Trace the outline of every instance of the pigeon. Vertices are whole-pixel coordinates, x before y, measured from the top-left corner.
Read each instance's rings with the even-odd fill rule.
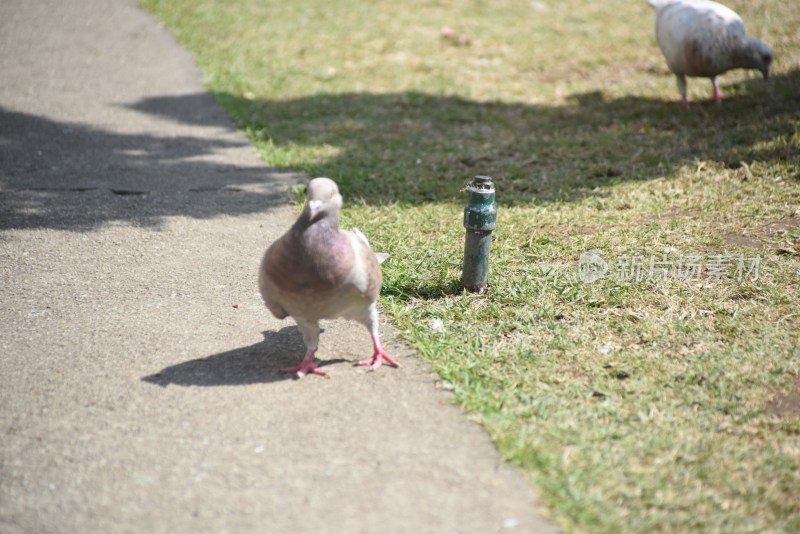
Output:
[[[326,376],[319,368],[315,358],[320,336],[319,320],[342,317],[360,322],[369,330],[375,350],[372,357],[358,362],[357,365],[369,365],[375,371],[385,362],[399,368],[398,363],[384,351],[379,340],[377,300],[382,280],[380,264],[389,255],[373,253],[366,237],[358,230],[348,231],[339,229],[339,216],[343,201],[336,183],[327,177],[311,179],[307,187],[307,201],[299,218],[287,232],[268,247],[261,262],[259,273],[259,289],[266,306],[276,318],[281,319],[291,316],[296,322],[307,349],[303,360],[299,365],[283,369],[282,373],[295,373],[299,379],[309,373]]]
[[[741,18],[732,10],[716,2],[705,0],[647,0],[656,13],[656,38],[671,71],[675,74],[684,107],[688,107],[686,76],[711,78],[715,102],[723,99],[718,86],[717,76],[735,68],[758,69],[768,80],[772,54],[770,48],[760,40],[747,36]]]

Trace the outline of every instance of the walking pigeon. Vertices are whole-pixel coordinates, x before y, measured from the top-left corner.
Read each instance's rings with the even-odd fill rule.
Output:
[[[647,0],[656,13],[656,38],[671,71],[675,74],[684,107],[688,107],[686,76],[710,78],[713,84],[714,98],[718,103],[722,100],[717,81],[717,76],[735,68],[758,69],[768,80],[772,54],[770,48],[760,40],[746,36],[743,22],[735,12],[716,2],[705,0]]]
[[[358,365],[369,365],[376,371],[384,361],[396,367],[400,365],[384,351],[379,341],[377,299],[382,279],[379,265],[388,255],[375,255],[362,232],[340,230],[338,224],[342,199],[335,181],[321,176],[310,181],[307,188],[308,199],[300,216],[291,228],[268,248],[263,257],[259,273],[259,286],[262,297],[267,307],[275,317],[281,319],[290,316],[296,321],[307,349],[304,359],[299,365],[281,370],[302,377],[309,373],[326,376],[318,367],[314,356],[318,346],[320,331],[319,320],[342,317],[358,321],[368,328],[374,345],[373,357],[358,362]]]

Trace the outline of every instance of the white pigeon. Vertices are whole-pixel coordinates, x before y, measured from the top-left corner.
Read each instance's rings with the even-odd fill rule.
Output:
[[[377,300],[382,280],[380,264],[388,255],[374,253],[364,235],[356,229],[352,232],[338,229],[340,211],[343,201],[335,181],[321,176],[310,181],[307,187],[307,201],[301,214],[293,226],[267,249],[263,257],[259,273],[259,286],[262,297],[267,307],[275,317],[281,319],[290,316],[296,321],[307,349],[305,356],[300,365],[280,370],[302,377],[309,373],[325,376],[314,357],[318,347],[321,320],[342,317],[358,321],[368,328],[374,345],[373,357],[358,362],[357,365],[369,365],[376,371],[384,361],[396,367],[400,365],[382,349],[379,338]]]
[[[688,107],[686,76],[711,78],[714,91],[714,99],[719,103],[722,99],[717,80],[717,76],[735,68],[758,69],[768,80],[772,54],[770,48],[760,40],[747,36],[741,18],[732,10],[716,2],[705,0],[647,0],[656,13],[656,38],[671,71],[675,74],[684,107]]]

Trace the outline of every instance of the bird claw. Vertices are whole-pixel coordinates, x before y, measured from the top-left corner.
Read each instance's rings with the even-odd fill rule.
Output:
[[[318,369],[316,361],[309,361],[304,361],[299,365],[279,370],[279,373],[286,374],[296,374],[297,378],[302,378],[308,374],[311,373],[319,376],[328,377],[328,374]]]
[[[374,371],[381,367],[384,360],[390,365],[399,369],[400,364],[385,352],[381,349],[376,349],[372,357],[358,362],[355,364],[358,366],[364,366],[369,365]]]

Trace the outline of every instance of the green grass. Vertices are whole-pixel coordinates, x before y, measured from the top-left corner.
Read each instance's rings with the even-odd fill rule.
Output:
[[[423,0],[402,2],[145,0],[196,57],[216,98],[250,137],[267,162],[337,179],[347,200],[343,223],[363,229],[377,250],[388,251],[381,302],[399,330],[435,368],[465,410],[488,429],[504,455],[525,471],[561,525],[573,531],[644,531],[751,532],[800,531],[800,412],[771,410],[776,395],[800,396],[800,79],[800,12],[790,1],[729,2],[745,19],[749,32],[772,44],[775,60],[770,83],[738,70],[721,78],[726,100],[720,107],[707,101],[712,89],[708,80],[690,80],[691,111],[684,111],[653,36],[653,14],[645,2]],[[758,279],[646,279],[628,280],[612,275],[590,285],[578,278],[578,256],[595,248],[611,265],[636,255],[674,262],[691,256],[759,259]],[[459,292],[464,184],[476,173],[495,177],[499,211],[492,249],[491,291],[480,297]],[[444,332],[428,327],[433,317],[443,320]]]

